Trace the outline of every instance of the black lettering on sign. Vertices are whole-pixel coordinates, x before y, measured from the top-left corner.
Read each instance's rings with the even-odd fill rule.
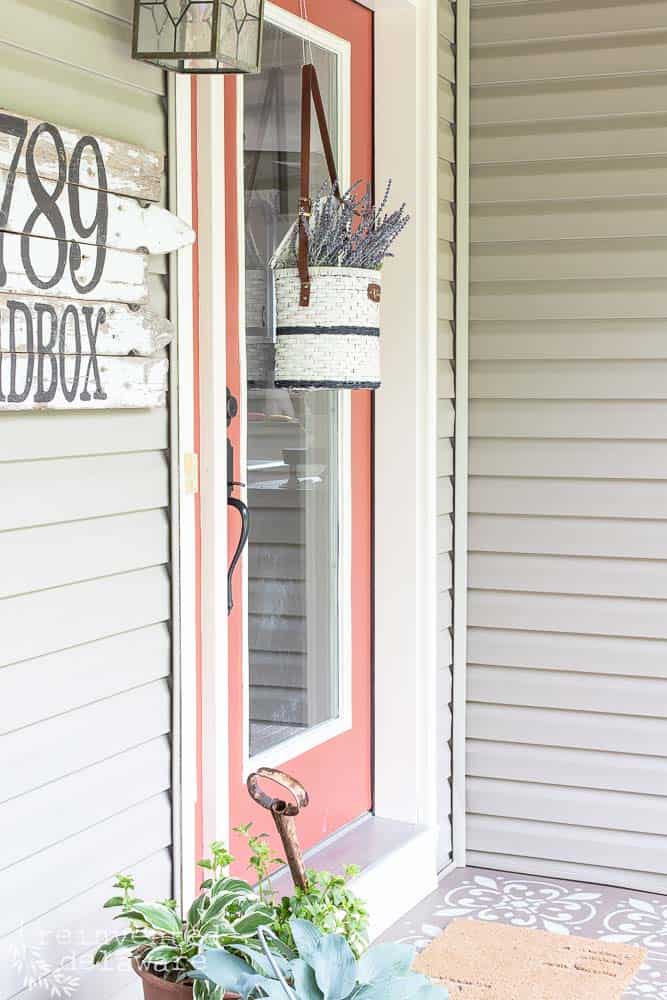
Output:
[[[60,391],[67,402],[98,400],[104,401],[109,398],[103,387],[97,352],[97,342],[100,330],[108,319],[104,307],[86,305],[80,309],[72,303],[66,307],[59,322],[56,310],[47,302],[36,302],[33,311],[23,302],[10,299],[7,304],[9,312],[9,391],[5,394],[3,383],[7,354],[0,353],[0,402],[24,403],[34,389],[32,401],[35,405],[51,403]],[[65,353],[70,338],[74,343],[74,353]],[[25,358],[25,377],[22,381],[19,373]]]
[[[68,402],[73,402],[77,395],[81,366],[81,336],[78,310],[70,304],[64,312],[61,320],[60,335],[60,376],[62,392]],[[66,361],[65,347],[67,332],[67,326],[70,316],[73,321],[76,356],[75,369],[71,381],[71,387],[67,384]]]
[[[21,257],[26,274],[33,285],[42,290],[48,290],[60,282],[64,274],[67,261],[67,250],[65,222],[58,206],[57,201],[63,192],[66,181],[66,155],[60,132],[53,126],[44,122],[34,130],[29,140],[26,155],[26,166],[29,186],[35,202],[35,208],[25,224],[21,237]],[[33,269],[30,253],[30,237],[37,222],[42,216],[46,218],[58,243],[58,259],[54,274],[49,278],[42,279]],[[48,135],[54,143],[58,165],[58,178],[52,191],[47,190],[37,172],[35,160],[35,152],[38,141],[42,135]]]
[[[75,286],[81,294],[87,294],[96,287],[101,279],[106,261],[109,212],[109,202],[107,192],[108,181],[103,157],[97,140],[90,136],[84,136],[77,144],[72,154],[69,171],[69,202],[71,219],[76,232],[84,241],[96,233],[97,255],[96,264],[93,276],[88,284],[79,283],[76,273],[81,263],[81,250],[79,244],[72,243],[70,253],[70,260],[72,279]],[[86,226],[81,217],[79,190],[81,158],[86,147],[92,149],[96,159],[98,182],[96,213],[90,225]]]
[[[2,202],[0,206],[0,227],[8,225],[16,175],[27,133],[27,120],[4,114],[0,114],[0,133],[13,136],[18,140],[8,173],[8,177]],[[0,286],[5,286],[7,279],[7,273],[4,261],[4,231],[0,231]]]
[[[24,224],[15,226],[21,234],[21,259],[26,274],[33,286],[43,292],[53,288],[63,279],[68,263],[73,284],[80,294],[88,295],[98,286],[103,276],[106,261],[109,214],[108,178],[99,142],[93,136],[83,136],[74,148],[69,166],[60,129],[49,123],[42,123],[33,130],[26,147],[25,168],[34,206]],[[28,131],[27,119],[0,113],[0,134],[16,137],[16,147],[8,172],[8,178],[0,208],[0,227],[6,227],[9,222],[16,177]],[[58,256],[54,272],[45,276],[37,273],[32,263],[30,238],[41,219],[46,219],[50,232],[45,234],[57,242]],[[68,204],[73,229],[84,242],[95,234],[97,254],[93,275],[88,283],[79,281],[78,272],[82,259],[80,243],[66,241],[67,227],[58,203],[63,192],[68,182]],[[81,161],[86,149],[92,150],[96,160],[98,183],[96,211],[92,220],[86,221],[82,218],[80,198],[80,181]],[[52,143],[58,166],[57,178],[47,186],[39,176],[37,165],[40,144],[46,141]],[[4,230],[0,230],[0,288],[6,286],[8,278],[4,250]],[[43,236],[43,226],[38,234]]]
[[[56,312],[52,306],[42,303],[37,303],[34,308],[37,315],[37,351],[38,355],[37,390],[34,399],[36,403],[44,403],[49,402],[55,398],[58,385],[58,371],[55,350],[58,334],[58,324]],[[45,381],[45,367],[48,361],[50,368],[50,380],[47,388]],[[44,328],[47,317],[50,328],[48,342],[45,338]]]
[[[8,305],[10,312],[10,348],[11,354],[10,377],[10,389],[7,402],[14,403],[21,403],[27,399],[31,389],[34,370],[34,353],[33,322],[32,315],[28,307],[23,302],[9,301]],[[30,352],[27,356],[26,372],[24,385],[19,393],[17,385],[17,356],[15,352],[16,346],[16,323],[17,313],[22,313],[26,328],[26,343]]]
[[[99,370],[96,346],[100,328],[106,321],[106,312],[103,307],[99,309],[96,320],[95,329],[93,330],[92,321],[93,307],[84,307],[82,311],[85,317],[88,336],[90,353],[83,391],[80,398],[84,401],[89,401],[91,397],[88,391],[88,384],[92,370],[96,386],[94,398],[98,400],[105,400],[107,397],[103,390]]]

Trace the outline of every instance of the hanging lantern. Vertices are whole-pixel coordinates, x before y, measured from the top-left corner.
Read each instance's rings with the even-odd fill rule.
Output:
[[[133,43],[133,57],[181,73],[254,73],[260,70],[264,0],[135,0]]]

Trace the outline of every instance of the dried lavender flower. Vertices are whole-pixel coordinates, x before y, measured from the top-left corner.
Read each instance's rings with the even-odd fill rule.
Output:
[[[390,179],[380,205],[376,208],[373,203],[371,188],[367,186],[363,194],[359,193],[360,181],[339,197],[330,184],[325,185],[314,202],[311,217],[303,219],[309,240],[309,265],[314,266],[334,266],[369,269],[379,269],[386,258],[394,255],[389,250],[410,220],[405,204],[388,215],[386,211],[392,184]],[[272,259],[272,266],[276,268],[294,267],[297,259],[298,245],[298,225],[294,225]]]

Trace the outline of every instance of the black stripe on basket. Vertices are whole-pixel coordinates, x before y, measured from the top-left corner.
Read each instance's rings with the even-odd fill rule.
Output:
[[[377,389],[381,387],[381,382],[377,381],[368,381],[350,382],[315,380],[300,381],[294,380],[277,380],[273,383],[276,388],[300,389]]]
[[[363,327],[347,326],[343,327],[339,326],[333,327],[309,326],[279,326],[277,329],[277,336],[288,335],[300,335],[300,334],[344,336],[359,336],[380,337],[380,329],[377,327]]]

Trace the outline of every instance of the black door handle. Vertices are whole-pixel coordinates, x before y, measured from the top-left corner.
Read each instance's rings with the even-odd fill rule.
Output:
[[[229,436],[227,440],[228,496],[228,506],[237,510],[241,518],[241,532],[239,541],[228,569],[228,615],[234,607],[233,598],[233,576],[248,540],[250,528],[250,522],[249,509],[243,501],[234,497],[233,492],[236,485],[242,488],[243,484],[234,480],[234,449]],[[227,386],[227,428],[229,429],[234,418],[238,416],[238,402]]]
[[[241,532],[238,544],[233,557],[229,566],[228,577],[228,614],[232,611],[234,606],[233,597],[233,576],[237,566],[248,540],[250,527],[250,520],[248,507],[243,501],[230,495],[227,502],[229,506],[235,509],[239,512],[241,519]]]

